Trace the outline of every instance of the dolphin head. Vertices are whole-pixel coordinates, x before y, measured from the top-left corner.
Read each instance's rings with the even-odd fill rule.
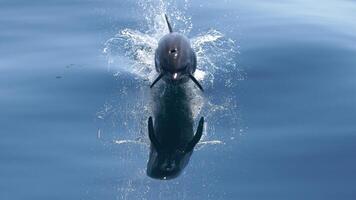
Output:
[[[178,33],[170,33],[165,36],[160,40],[157,48],[155,54],[155,63],[156,69],[159,73],[163,75],[164,80],[174,82],[178,82],[184,80],[188,80],[190,74],[194,73],[196,69],[196,56],[194,52],[188,39],[184,36]]]
[[[203,91],[203,88],[196,78],[192,75],[196,71],[197,61],[196,55],[194,51],[191,46],[190,41],[183,35],[172,31],[172,27],[169,22],[166,14],[165,16],[169,31],[169,33],[162,37],[155,52],[155,63],[156,71],[160,74],[153,82],[150,87],[152,88],[160,79],[164,79],[166,82],[175,83],[180,83],[185,82],[190,79],[198,86],[201,91]]]
[[[183,150],[179,150],[167,152],[157,151],[153,150],[150,154],[150,158],[148,164],[147,171],[147,175],[153,178],[158,179],[166,180],[175,178],[176,177],[181,174],[181,173],[188,163],[192,152],[184,152]]]

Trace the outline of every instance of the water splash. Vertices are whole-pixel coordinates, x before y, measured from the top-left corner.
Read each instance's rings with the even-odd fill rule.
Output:
[[[139,4],[143,10],[145,22],[147,29],[142,31],[127,28],[120,31],[116,35],[105,42],[105,46],[103,52],[107,57],[109,68],[114,70],[116,76],[123,73],[129,73],[142,80],[151,81],[155,78],[156,74],[154,63],[154,52],[158,45],[160,39],[169,32],[164,16],[164,14],[168,14],[174,30],[180,33],[187,35],[190,33],[193,26],[190,18],[183,10],[179,10],[175,7],[178,3],[175,1],[152,1],[141,1]],[[234,60],[238,53],[238,47],[234,40],[225,37],[223,33],[215,29],[211,29],[206,32],[201,33],[191,38],[191,44],[197,55],[198,64],[197,69],[194,75],[199,80],[204,82],[205,86],[212,86],[216,73],[228,73],[237,70],[239,70]],[[242,74],[239,74],[239,79],[243,79]],[[188,5],[186,0],[183,9]]]
[[[226,144],[222,141],[220,140],[212,140],[210,141],[200,141],[195,148],[195,150],[200,150],[207,146],[208,145],[222,145]]]
[[[137,140],[114,140],[113,142],[116,144],[136,144],[143,145],[148,147],[150,145],[146,142],[145,142]]]
[[[113,140],[114,145],[115,144],[120,144],[118,145],[125,144],[131,144],[140,145],[148,148],[150,145],[151,144],[145,141],[139,140],[133,140],[119,139],[117,140]],[[210,140],[208,141],[200,141],[195,148],[196,151],[200,150],[207,146],[208,145],[224,145],[225,143],[223,141],[219,140]]]
[[[123,72],[127,72],[142,79],[152,81],[156,75],[154,63],[154,52],[158,45],[159,39],[165,35],[168,31],[164,19],[164,14],[163,14],[155,19],[161,22],[159,24],[164,23],[164,25],[156,26],[158,31],[150,34],[151,30],[144,33],[136,30],[124,29],[106,42],[103,52],[107,57],[109,67],[116,70],[115,74],[116,76]],[[213,84],[214,75],[219,72],[227,73],[238,69],[232,55],[237,54],[235,43],[232,39],[225,39],[223,34],[221,32],[212,29],[191,39],[192,46],[196,53],[198,62],[197,70],[196,70],[195,75],[198,80],[204,81],[209,81]],[[216,64],[223,60],[224,66],[219,66]]]
[[[205,85],[210,83],[212,85],[214,81],[215,75],[216,73],[226,74],[240,69],[237,66],[236,61],[234,61],[236,54],[238,54],[238,47],[233,39],[225,38],[224,34],[219,31],[212,29],[211,28],[208,32],[202,33],[195,37],[191,39],[192,46],[196,53],[198,62],[197,71],[195,75],[197,78],[204,81]],[[239,79],[243,79],[242,74],[239,74]]]

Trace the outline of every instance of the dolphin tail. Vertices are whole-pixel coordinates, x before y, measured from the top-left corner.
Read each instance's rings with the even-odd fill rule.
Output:
[[[159,73],[159,75],[153,82],[150,86],[151,89],[163,76],[162,72],[160,75]]]
[[[168,26],[169,32],[172,33],[173,31],[170,23],[169,22],[167,15],[165,13],[165,19]]]
[[[197,130],[193,138],[188,144],[185,149],[185,152],[189,152],[193,151],[194,148],[201,138],[203,133],[204,121],[204,117],[201,117],[199,122]]]
[[[191,74],[189,74],[189,76],[192,80],[197,86],[201,91],[204,91],[203,87],[201,85],[195,77]]]

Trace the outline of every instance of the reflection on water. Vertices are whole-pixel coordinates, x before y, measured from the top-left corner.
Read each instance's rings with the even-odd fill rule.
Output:
[[[7,0],[0,2],[0,111],[1,136],[0,143],[0,199],[283,199],[355,199],[355,132],[356,106],[355,75],[356,27],[355,2],[343,0],[314,1],[296,0],[268,2],[257,0],[247,2],[226,0],[220,1],[170,1],[167,5],[158,0],[142,1],[40,1]],[[145,124],[149,108],[146,109],[148,77],[136,76],[129,72],[114,74],[132,64],[132,57],[124,55],[127,49],[118,49],[108,70],[107,55],[102,53],[106,41],[125,29],[129,34],[144,35],[157,39],[154,35],[163,33],[159,19],[151,19],[163,8],[168,10],[175,27],[192,38],[194,43],[222,35],[225,43],[202,46],[201,63],[200,69],[213,75],[213,83],[207,74],[202,78],[206,87],[204,112],[210,116],[204,141],[211,141],[194,154],[186,171],[179,179],[167,182],[152,180],[146,177],[145,170],[148,154]],[[151,66],[150,55],[144,54],[153,50],[153,45],[136,54]],[[226,69],[226,64],[236,70],[213,72],[208,59],[219,69]]]

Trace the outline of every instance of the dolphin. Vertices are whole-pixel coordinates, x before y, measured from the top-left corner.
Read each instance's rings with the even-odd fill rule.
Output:
[[[204,121],[204,117],[200,118],[196,132],[193,131],[194,122],[191,99],[192,101],[191,89],[184,84],[180,84],[191,79],[202,91],[203,89],[199,83],[194,77],[193,74],[196,68],[196,57],[194,52],[190,45],[189,40],[184,36],[178,33],[174,33],[166,15],[165,16],[168,27],[170,32],[160,40],[155,56],[156,69],[159,75],[151,85],[151,89],[161,78],[166,82],[156,89],[152,91],[153,103],[153,110],[154,118],[149,116],[148,123],[148,135],[151,143],[149,157],[146,174],[151,178],[164,180],[178,177],[187,165],[193,152],[194,148],[201,138],[203,133]]]
[[[199,89],[203,91],[203,87],[201,85],[193,75],[196,69],[197,64],[197,60],[196,55],[194,51],[191,46],[189,39],[183,35],[173,31],[168,19],[167,15],[164,15],[169,29],[169,33],[162,37],[155,52],[155,66],[156,70],[159,74],[157,78],[153,82],[150,87],[152,88],[159,80],[163,78],[166,82],[175,83],[179,83],[186,82],[189,78],[197,85]]]

